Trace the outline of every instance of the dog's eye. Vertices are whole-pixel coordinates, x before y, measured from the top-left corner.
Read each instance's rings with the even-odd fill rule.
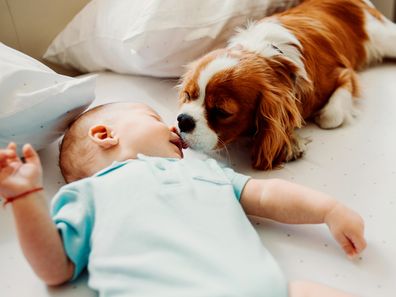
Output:
[[[186,100],[190,100],[191,98],[190,94],[186,91],[184,91],[184,99]]]
[[[217,107],[213,109],[212,112],[213,113],[215,117],[222,119],[225,119],[231,116],[232,114],[228,112],[222,108],[219,108]]]

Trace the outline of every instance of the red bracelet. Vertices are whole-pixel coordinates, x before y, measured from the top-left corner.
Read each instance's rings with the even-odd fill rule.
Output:
[[[3,202],[3,206],[4,208],[7,204],[12,202],[18,199],[28,195],[36,192],[44,190],[43,189],[43,187],[38,187],[40,188],[35,188],[31,190],[24,192],[18,195],[12,197],[4,198],[6,200]]]

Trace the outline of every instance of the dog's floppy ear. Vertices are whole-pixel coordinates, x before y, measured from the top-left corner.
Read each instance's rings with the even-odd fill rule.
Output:
[[[267,81],[262,83],[262,91],[259,95],[257,103],[256,118],[255,117],[256,131],[253,141],[252,158],[252,164],[254,168],[263,170],[272,169],[284,161],[291,158],[292,154],[292,136],[295,128],[301,127],[303,120],[297,105],[297,99],[295,95],[295,82],[294,80],[295,66],[287,61],[286,64],[281,61],[275,61],[271,66],[277,79],[278,80],[268,83],[268,76],[266,77]]]

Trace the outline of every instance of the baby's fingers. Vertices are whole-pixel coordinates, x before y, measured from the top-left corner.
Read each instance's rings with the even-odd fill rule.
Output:
[[[6,158],[14,157],[16,154],[13,150],[7,149],[1,149],[0,152],[0,156],[1,160],[5,159]]]
[[[17,146],[15,142],[10,142],[7,147],[7,149],[13,151],[13,156],[9,158],[8,162],[16,162],[20,163],[22,162],[17,153]]]
[[[355,244],[349,238],[342,233],[335,237],[337,241],[340,245],[346,254],[351,257],[355,256],[358,253]]]
[[[25,144],[23,148],[23,153],[25,160],[26,163],[29,163],[38,166],[40,166],[40,161],[39,157],[37,153],[34,149],[30,144]]]
[[[16,158],[16,152],[10,149],[4,149],[0,150],[0,167],[3,167],[8,166],[8,161],[13,159]]]
[[[355,233],[348,235],[346,235],[349,241],[352,242],[353,245],[357,254],[361,253],[365,248],[366,248],[367,244],[364,237],[363,236],[363,232],[359,233]]]

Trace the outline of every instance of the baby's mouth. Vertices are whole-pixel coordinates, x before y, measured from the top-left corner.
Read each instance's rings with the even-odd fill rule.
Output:
[[[170,141],[173,144],[179,149],[181,157],[183,158],[184,154],[183,153],[183,149],[189,148],[188,147],[188,146],[182,139],[178,133],[174,133],[178,135],[178,137]]]
[[[180,140],[181,146],[183,149],[187,149],[189,146],[187,142],[185,142],[180,136]]]

